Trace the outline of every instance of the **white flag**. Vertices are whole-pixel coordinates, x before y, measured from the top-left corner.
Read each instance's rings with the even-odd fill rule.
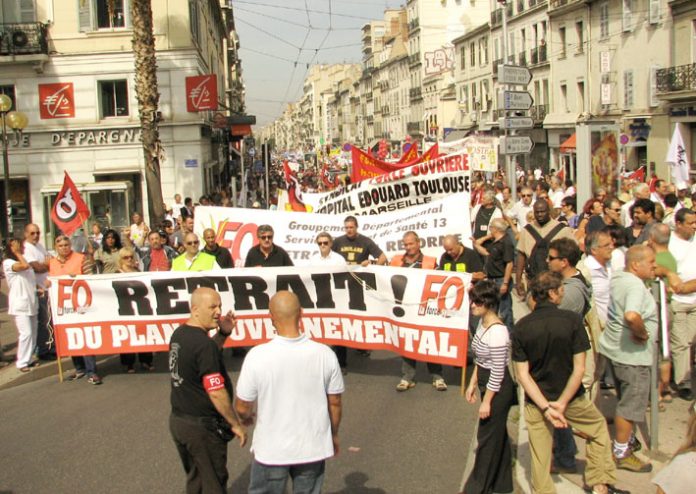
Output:
[[[674,131],[667,155],[666,160],[671,166],[671,174],[676,185],[689,183],[689,163],[684,142],[681,131],[681,124],[677,123]]]

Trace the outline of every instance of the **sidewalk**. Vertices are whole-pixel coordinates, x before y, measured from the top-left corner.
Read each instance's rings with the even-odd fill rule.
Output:
[[[629,490],[632,494],[655,494],[656,488],[650,481],[669,461],[684,439],[691,403],[675,397],[672,403],[665,405],[666,410],[659,413],[658,440],[657,448],[648,448],[649,441],[646,428],[649,421],[649,411],[646,417],[646,423],[642,425],[638,436],[644,447],[637,455],[645,460],[650,460],[654,470],[650,473],[635,473],[623,470],[617,470],[617,488]],[[520,419],[518,425],[517,456],[515,479],[522,492],[531,492],[531,461],[527,428],[524,420]],[[578,474],[552,475],[558,494],[567,494],[584,493],[582,473],[585,465],[585,441],[576,437],[578,449]],[[603,390],[597,400],[598,406],[606,417],[613,417],[616,401],[613,391]],[[610,424],[610,434],[613,438],[613,428]]]

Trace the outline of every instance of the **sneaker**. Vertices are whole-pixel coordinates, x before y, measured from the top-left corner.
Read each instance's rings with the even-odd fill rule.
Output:
[[[85,376],[85,372],[83,371],[77,371],[73,373],[68,377],[69,382],[70,381],[74,381],[82,378]]]
[[[402,379],[396,387],[396,390],[400,392],[406,391],[412,388],[416,385],[416,383],[412,381],[408,381],[404,379]]]
[[[686,401],[690,401],[694,399],[691,389],[687,388],[682,388],[678,390],[678,395],[681,399]]]
[[[89,377],[87,382],[93,385],[100,385],[102,384],[102,380],[101,379],[98,375],[94,374]]]
[[[634,434],[632,434],[629,440],[628,445],[631,451],[633,452],[637,452],[641,450],[642,449],[642,445],[641,443]]]
[[[621,469],[641,473],[651,472],[653,467],[649,462],[644,462],[638,458],[635,454],[631,452],[631,453],[622,458],[614,457],[614,460],[618,469]]]
[[[447,386],[444,380],[445,379],[437,379],[432,382],[433,387],[435,387],[437,391],[445,391],[447,390]]]

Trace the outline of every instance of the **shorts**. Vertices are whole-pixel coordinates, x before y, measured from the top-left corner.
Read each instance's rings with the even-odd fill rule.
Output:
[[[616,409],[616,415],[633,422],[644,422],[650,397],[651,371],[650,366],[625,365],[611,361],[611,363],[616,383],[619,400]]]

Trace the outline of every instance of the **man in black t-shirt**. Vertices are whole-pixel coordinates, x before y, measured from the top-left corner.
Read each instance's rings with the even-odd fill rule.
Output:
[[[380,247],[371,239],[363,235],[358,233],[358,222],[356,217],[352,216],[347,216],[344,221],[344,228],[345,234],[335,239],[332,248],[333,251],[343,256],[349,265],[354,265],[359,264],[363,266],[370,264],[370,257],[374,258],[374,263],[380,265],[387,265],[387,260],[386,256]],[[343,346],[333,346],[343,374],[347,374],[347,348]],[[359,355],[370,356],[370,351],[364,350],[358,350]]]
[[[294,265],[288,254],[282,247],[278,246],[273,242],[274,234],[273,228],[269,225],[260,225],[257,229],[257,234],[258,244],[249,249],[247,253],[244,266],[247,267],[281,267]]]
[[[357,232],[358,222],[356,217],[352,216],[347,216],[344,221],[344,228],[345,234],[335,239],[333,245],[332,249],[343,256],[349,265],[360,264],[366,267],[370,262],[370,257],[374,258],[376,264],[381,265],[387,264],[387,259],[381,248],[371,239]]]
[[[203,239],[205,243],[203,248],[203,252],[214,256],[218,265],[223,269],[232,268],[234,267],[234,261],[229,250],[220,246],[215,240],[216,235],[214,230],[210,228],[203,231]]]
[[[191,315],[188,321],[176,329],[172,335],[169,347],[169,365],[171,380],[171,400],[170,430],[185,470],[187,478],[187,492],[225,493],[228,476],[227,467],[227,442],[236,435],[242,447],[246,444],[246,431],[233,408],[233,389],[222,358],[222,346],[236,324],[233,314],[229,312],[221,318],[221,300],[219,294],[210,288],[197,288],[191,296]],[[218,332],[213,338],[209,338],[208,331],[217,328]]]
[[[445,251],[440,258],[438,266],[438,270],[472,273],[472,281],[478,281],[485,278],[485,274],[483,271],[483,264],[479,255],[473,250],[464,246],[458,239],[456,235],[446,235],[443,241],[443,247]]]
[[[596,492],[626,492],[615,488],[616,473],[606,421],[594,404],[585,397],[584,389],[581,384],[585,366],[585,352],[591,347],[580,315],[557,308],[563,296],[563,279],[561,274],[545,271],[535,277],[530,283],[530,292],[535,305],[533,312],[518,321],[512,334],[512,355],[519,384],[524,388],[526,397],[525,414],[532,454],[532,491],[543,493],[556,492],[550,473],[552,450],[552,428],[565,428],[571,425],[587,438],[587,464],[584,474],[586,484]]]

